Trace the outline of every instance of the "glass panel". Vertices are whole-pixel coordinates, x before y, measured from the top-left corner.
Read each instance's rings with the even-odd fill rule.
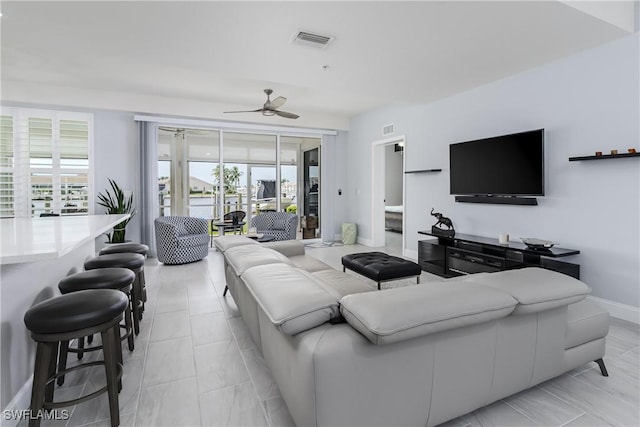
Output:
[[[71,214],[88,213],[88,173],[65,173],[60,176],[61,182],[61,197],[63,204],[61,211],[61,214]]]
[[[53,175],[49,174],[31,173],[31,201],[32,199],[31,212],[32,216],[38,216],[42,213],[53,213]]]
[[[277,210],[277,197],[276,174],[276,170],[275,166],[255,166],[251,165],[251,178],[252,200],[255,200],[255,206],[252,215]]]
[[[170,189],[171,167],[171,160],[158,160],[158,187],[159,209],[159,216],[171,216],[171,196]]]
[[[217,175],[219,168],[219,131],[196,129],[185,129],[187,165],[186,173],[189,179],[184,184],[188,187],[184,190],[188,194],[187,211],[189,216],[211,219],[218,216],[220,204]]]
[[[60,120],[60,141],[59,145],[60,157],[60,164],[61,168],[88,169],[89,165],[88,161],[89,127],[87,121]]]
[[[52,120],[47,118],[34,118],[32,117],[28,119],[29,154],[31,159],[31,167],[52,167]]]
[[[13,120],[12,116],[0,116],[0,217],[10,217],[15,215],[13,205],[14,197],[13,180],[14,172],[13,135]]]
[[[225,193],[223,199],[223,213],[239,210],[246,212],[245,229],[247,228],[251,217],[262,211],[275,210],[277,188],[275,184],[276,180],[276,135],[224,132],[223,154],[225,174]]]
[[[205,218],[209,219],[217,217],[219,202],[219,195],[217,189],[217,180],[214,175],[219,169],[219,163],[195,161],[188,161],[189,187],[189,216]]]

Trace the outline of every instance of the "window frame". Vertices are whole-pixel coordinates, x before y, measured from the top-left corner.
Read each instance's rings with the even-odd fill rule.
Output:
[[[12,117],[13,131],[13,217],[34,217],[32,205],[33,199],[32,174],[37,173],[51,174],[53,199],[51,208],[53,212],[66,216],[94,214],[95,207],[94,132],[93,114],[80,112],[1,106],[0,115]],[[87,167],[70,168],[61,166],[60,143],[61,145],[60,124],[63,120],[87,122]],[[52,167],[45,167],[31,166],[31,159],[29,147],[29,118],[41,118],[50,119],[52,132],[51,143]],[[87,173],[87,212],[75,213],[62,213],[64,202],[62,195],[62,176],[72,174],[84,174]]]

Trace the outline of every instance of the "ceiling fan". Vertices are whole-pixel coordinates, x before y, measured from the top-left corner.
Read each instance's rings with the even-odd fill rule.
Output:
[[[261,112],[265,116],[272,116],[277,115],[282,117],[292,119],[296,119],[300,117],[293,113],[278,110],[279,106],[280,107],[286,102],[287,98],[280,96],[276,98],[272,101],[269,96],[273,93],[273,89],[263,89],[267,96],[267,99],[262,108],[254,110],[234,111],[228,111],[223,113],[233,113],[256,112]]]

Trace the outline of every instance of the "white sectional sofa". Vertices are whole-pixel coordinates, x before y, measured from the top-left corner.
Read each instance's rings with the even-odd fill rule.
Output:
[[[607,312],[585,298],[590,290],[584,283],[556,272],[535,268],[472,275],[441,282],[378,291],[360,278],[336,270],[304,253],[304,246],[298,242],[278,242],[267,246],[232,238],[218,242],[216,247],[224,253],[227,285],[256,344],[260,348],[294,420],[300,426],[433,426],[464,414],[593,361],[597,361],[606,376],[603,359],[609,322]]]

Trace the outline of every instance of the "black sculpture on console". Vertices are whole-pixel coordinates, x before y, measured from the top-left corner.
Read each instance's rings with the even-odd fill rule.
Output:
[[[447,237],[453,237],[455,234],[455,230],[452,222],[450,218],[443,216],[441,213],[435,212],[433,207],[430,214],[435,217],[439,220],[432,226],[432,234]],[[440,227],[442,226],[447,228],[445,229]]]

